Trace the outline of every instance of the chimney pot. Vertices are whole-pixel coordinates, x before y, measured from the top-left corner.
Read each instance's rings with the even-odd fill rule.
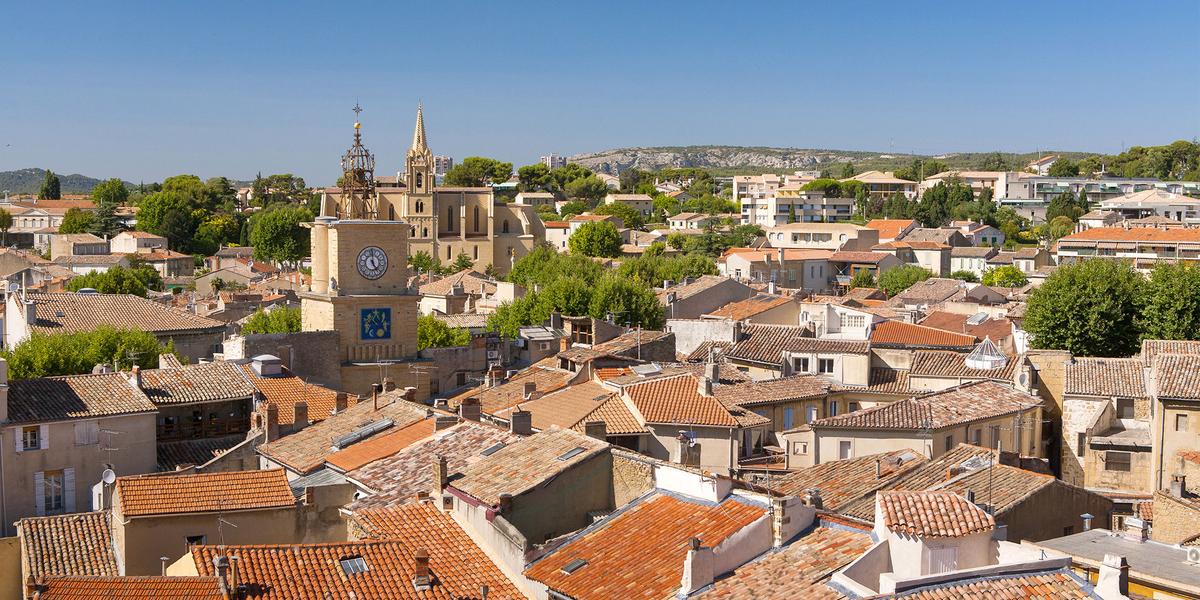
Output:
[[[532,429],[531,412],[523,410],[519,407],[510,414],[510,430],[513,434],[527,436],[532,434]]]
[[[272,442],[279,438],[279,430],[278,407],[274,404],[268,404],[266,408],[266,419],[265,442]]]
[[[481,418],[481,409],[480,400],[476,397],[468,397],[461,402],[459,409],[459,415],[465,420],[469,420],[478,422]]]
[[[1097,583],[1095,588],[1098,595],[1104,600],[1115,600],[1128,597],[1129,577],[1129,564],[1124,556],[1106,554],[1099,570]]]
[[[293,427],[292,431],[294,432],[299,431],[308,425],[308,407],[306,401],[299,401],[294,404]]]
[[[699,379],[698,393],[703,396],[710,397],[713,395],[713,380],[706,376]]]
[[[431,587],[432,582],[429,567],[429,552],[423,547],[417,549],[414,555],[415,568],[413,582],[414,589],[417,591],[428,591]]]
[[[337,392],[335,399],[335,414],[343,412],[348,409],[348,394],[345,392]]]
[[[1169,487],[1169,494],[1177,498],[1183,498],[1186,493],[1186,484],[1185,475],[1181,473],[1173,474]]]
[[[439,455],[435,455],[433,462],[432,497],[439,498],[443,496],[443,490],[448,483],[448,463],[446,457]]]

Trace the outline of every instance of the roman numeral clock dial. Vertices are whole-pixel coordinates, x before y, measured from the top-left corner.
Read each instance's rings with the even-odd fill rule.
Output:
[[[387,269],[388,263],[388,259],[386,253],[380,248],[376,246],[369,246],[362,249],[359,254],[357,260],[357,269],[360,275],[369,280],[376,280],[383,276]]]

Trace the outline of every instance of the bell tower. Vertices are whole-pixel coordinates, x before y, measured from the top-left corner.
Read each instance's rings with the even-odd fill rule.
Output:
[[[409,195],[426,195],[431,193],[434,186],[433,173],[433,156],[428,146],[423,119],[423,108],[420,103],[418,107],[412,145],[406,156],[406,177],[405,184]]]

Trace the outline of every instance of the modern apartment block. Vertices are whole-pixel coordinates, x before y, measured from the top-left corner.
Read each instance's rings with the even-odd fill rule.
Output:
[[[565,167],[567,163],[566,157],[560,156],[552,153],[541,157],[540,157],[539,161],[551,170],[562,167]]]

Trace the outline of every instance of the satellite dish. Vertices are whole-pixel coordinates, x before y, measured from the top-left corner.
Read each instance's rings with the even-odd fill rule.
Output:
[[[105,469],[102,474],[101,478],[103,483],[109,485],[113,484],[116,480],[116,476],[115,472],[111,469]]]

